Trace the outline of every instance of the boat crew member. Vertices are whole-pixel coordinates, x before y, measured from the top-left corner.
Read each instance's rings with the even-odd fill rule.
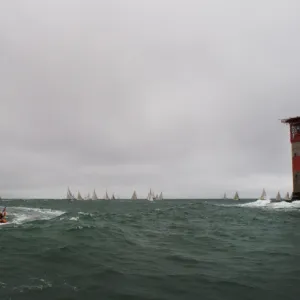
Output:
[[[5,223],[6,221],[5,216],[6,218],[6,209],[5,207],[2,211],[1,213],[0,211],[0,223]]]

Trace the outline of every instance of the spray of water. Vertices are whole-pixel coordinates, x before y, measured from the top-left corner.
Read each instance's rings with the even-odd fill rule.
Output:
[[[36,208],[20,207],[10,207],[8,210],[8,222],[1,225],[16,224],[21,224],[26,223],[31,221],[42,220],[49,220],[65,213],[65,212],[57,210],[45,209]]]

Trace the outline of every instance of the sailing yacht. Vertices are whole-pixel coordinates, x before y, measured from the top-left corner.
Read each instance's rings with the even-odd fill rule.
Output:
[[[154,194],[150,188],[150,192],[148,193],[147,200],[149,201],[153,201],[154,199]]]
[[[225,192],[223,198],[225,201],[227,198],[227,196]]]
[[[279,191],[278,191],[275,201],[278,202],[280,202],[282,199]]]
[[[95,189],[94,189],[92,197],[92,200],[98,200],[98,198],[96,194]]]
[[[158,198],[158,200],[163,200],[163,196],[162,192],[161,192]]]
[[[113,192],[111,199],[111,200],[115,200],[115,197]]]
[[[238,200],[236,201],[240,200],[238,193],[237,191],[234,196],[233,200]]]
[[[110,200],[109,196],[108,195],[107,190],[104,196],[104,200]]]
[[[76,199],[71,192],[68,186],[68,189],[66,199],[70,201],[72,201],[76,200]]]
[[[289,202],[291,202],[291,198],[289,194],[289,193],[288,191],[285,197],[284,196],[284,201]]]
[[[131,198],[131,200],[137,200],[137,195],[135,189]]]
[[[84,200],[91,200],[90,194],[88,193],[86,197],[85,196]]]
[[[79,191],[78,190],[77,200],[83,200],[83,199]]]
[[[262,193],[258,200],[267,200],[267,195],[265,189],[263,189]]]

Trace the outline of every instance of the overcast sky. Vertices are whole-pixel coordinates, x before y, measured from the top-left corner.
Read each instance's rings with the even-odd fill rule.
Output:
[[[157,192],[163,191],[166,197],[220,197],[225,191],[230,195],[238,189],[241,197],[257,197],[264,186],[272,197],[280,189],[283,194],[292,189],[291,157],[288,128],[277,119],[300,115],[300,88],[299,81],[300,59],[300,0],[282,0],[194,0],[50,0],[12,0],[1,3],[0,16],[0,139],[0,194],[4,197],[65,197],[68,185],[76,193],[78,189],[84,194],[95,189],[101,197],[107,188],[109,193],[114,192],[121,197],[130,197],[135,188],[139,197],[145,197],[150,186]]]

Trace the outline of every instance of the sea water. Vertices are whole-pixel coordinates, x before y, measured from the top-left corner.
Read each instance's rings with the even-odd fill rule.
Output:
[[[177,300],[185,299],[234,300],[258,299],[286,300],[300,298],[300,202],[286,203],[272,203],[268,201],[254,201],[204,200],[169,200],[149,202],[144,200],[86,201],[69,202],[64,200],[26,200],[0,201],[0,205],[7,206],[8,219],[9,223],[0,225],[0,300],[71,299],[164,299]]]

